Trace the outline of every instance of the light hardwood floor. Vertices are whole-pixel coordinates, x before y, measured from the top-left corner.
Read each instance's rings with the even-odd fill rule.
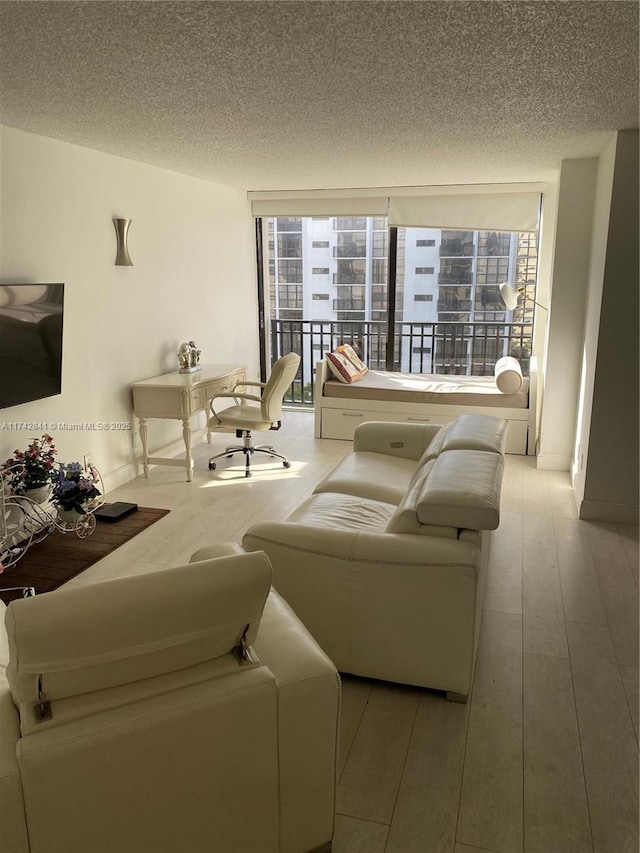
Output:
[[[494,535],[474,687],[468,706],[449,703],[437,692],[344,676],[338,796],[334,853],[613,853],[638,853],[638,527],[579,521],[567,473],[535,470],[533,458],[508,456],[503,483],[501,525]],[[244,479],[241,459],[222,460],[216,473],[207,471],[207,458],[225,447],[229,436],[216,436],[212,445],[197,445],[194,483],[186,484],[182,470],[160,466],[107,496],[109,500],[132,500],[141,505],[170,508],[172,513],[70,583],[179,565],[201,545],[228,540],[240,541],[246,528],[259,519],[283,518],[350,449],[351,443],[313,439],[313,417],[306,413],[286,411],[282,430],[268,438],[291,459],[292,467],[286,471],[276,462],[256,462],[252,479]]]

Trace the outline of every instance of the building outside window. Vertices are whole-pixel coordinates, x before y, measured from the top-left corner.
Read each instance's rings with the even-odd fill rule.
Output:
[[[302,268],[302,260],[300,259],[293,260],[289,259],[278,259],[278,282],[288,282],[293,283],[302,282],[303,277]]]
[[[537,273],[537,233],[474,231],[428,228],[396,228],[396,270],[389,271],[390,231],[385,217],[338,216],[332,217],[278,217],[264,220],[266,254],[265,273],[274,352],[286,352],[277,337],[299,352],[307,352],[305,382],[311,382],[315,356],[344,342],[352,343],[363,359],[374,369],[385,369],[389,328],[389,284],[392,271],[395,277],[395,303],[394,344],[391,356],[394,370],[489,375],[499,357],[510,353],[520,357],[526,373],[532,337],[533,301],[520,302],[514,311],[507,310],[500,296],[498,286],[505,281],[514,286],[524,284],[531,299],[535,297]],[[300,338],[297,344],[287,322],[293,322]],[[320,287],[328,293],[318,294],[319,274],[326,276]]]

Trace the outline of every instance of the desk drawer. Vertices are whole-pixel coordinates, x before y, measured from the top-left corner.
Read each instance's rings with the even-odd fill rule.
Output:
[[[231,392],[236,385],[246,380],[246,373],[242,372],[222,381],[208,383],[201,391],[203,395],[204,404],[207,405],[209,401],[218,394]]]
[[[208,398],[204,396],[203,389],[196,389],[191,392],[190,401],[190,408],[191,412],[194,412],[204,408],[206,404]]]
[[[184,378],[184,382],[176,380],[175,374],[167,374],[167,384],[161,384],[162,377],[150,384],[146,382],[134,384],[132,388],[133,392],[134,413],[139,417],[166,418],[184,418],[200,411],[208,410],[210,399],[220,393],[230,392],[236,383],[246,381],[246,369],[225,373],[219,378],[200,379],[197,373]]]

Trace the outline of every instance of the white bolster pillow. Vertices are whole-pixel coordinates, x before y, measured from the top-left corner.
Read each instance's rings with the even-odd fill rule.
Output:
[[[519,361],[515,358],[510,356],[506,356],[501,358],[496,362],[494,371],[496,384],[499,391],[506,394],[513,394],[519,391],[523,383],[523,377],[521,367]]]

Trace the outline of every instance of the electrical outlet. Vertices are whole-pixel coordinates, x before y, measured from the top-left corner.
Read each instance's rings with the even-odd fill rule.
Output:
[[[93,453],[88,453],[84,455],[84,466],[86,470],[88,470],[93,467],[96,467],[95,462],[95,458]]]

